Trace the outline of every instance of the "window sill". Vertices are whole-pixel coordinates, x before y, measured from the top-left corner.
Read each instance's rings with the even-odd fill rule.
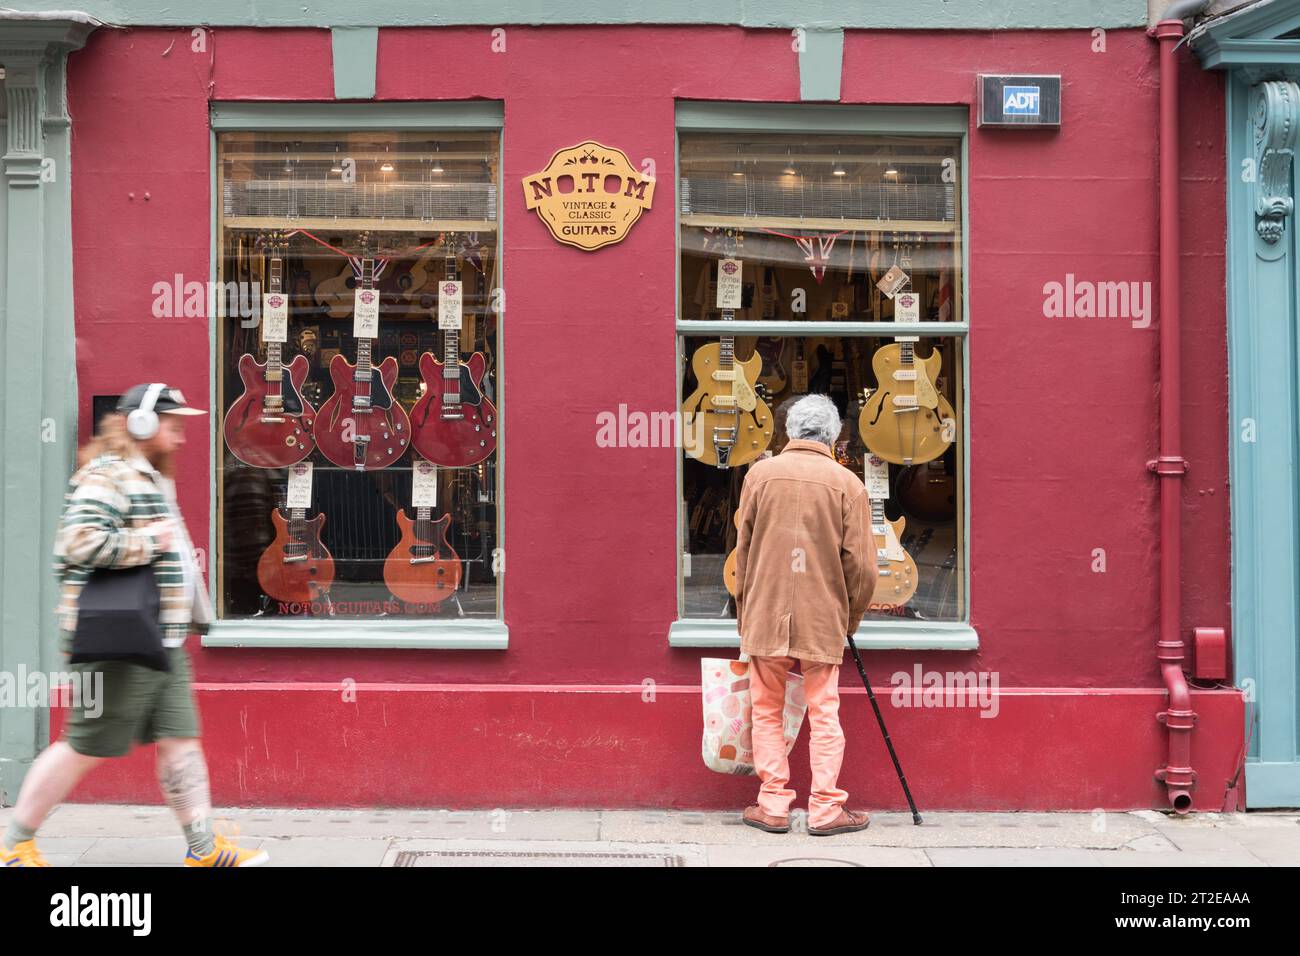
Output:
[[[217,622],[201,640],[202,647],[279,647],[312,648],[503,650],[508,648],[508,627],[502,620],[429,621],[411,620],[337,620],[295,619],[276,621],[246,620]]]
[[[969,624],[961,622],[898,623],[887,621],[870,621],[862,624],[853,637],[860,650],[977,650],[979,646],[978,634]],[[739,648],[739,638],[734,619],[714,621],[694,619],[679,619],[670,626],[669,643],[671,647],[712,648]]]

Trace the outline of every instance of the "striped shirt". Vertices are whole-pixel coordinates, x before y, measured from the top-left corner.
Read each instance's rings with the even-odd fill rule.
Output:
[[[197,577],[193,554],[168,481],[140,457],[129,462],[116,455],[102,455],[90,461],[73,475],[65,499],[65,508],[55,540],[55,572],[60,584],[59,619],[63,651],[69,652],[76,627],[80,590],[96,568],[124,568],[153,563],[160,590],[160,618],[166,647],[181,647],[191,630],[209,623],[213,617],[204,587],[193,584]],[[162,551],[152,524],[167,517],[173,519],[170,550]]]

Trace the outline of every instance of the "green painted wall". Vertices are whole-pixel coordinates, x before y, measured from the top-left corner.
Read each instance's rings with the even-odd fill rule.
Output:
[[[944,29],[1055,28],[1113,28],[1146,26],[1146,0],[1091,0],[1079,2],[1032,0],[900,0],[847,3],[842,0],[718,0],[704,5],[696,0],[656,0],[652,3],[630,3],[625,0],[486,0],[476,3],[418,2],[411,0],[376,0],[362,5],[334,0],[312,3],[299,0],[232,0],[215,5],[209,0],[87,0],[70,6],[110,24],[139,25],[393,26],[624,23],[692,24],[735,24],[753,28],[791,27]],[[49,11],[69,9],[69,3],[36,3],[20,1],[12,5],[20,10]]]

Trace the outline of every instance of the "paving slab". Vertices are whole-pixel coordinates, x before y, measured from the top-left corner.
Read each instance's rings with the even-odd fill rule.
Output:
[[[270,857],[269,866],[381,867],[392,842],[387,839],[374,839],[297,837],[293,838],[267,838],[261,842],[261,848],[266,850]]]

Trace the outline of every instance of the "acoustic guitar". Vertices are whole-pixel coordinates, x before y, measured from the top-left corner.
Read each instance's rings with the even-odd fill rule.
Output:
[[[432,605],[443,601],[455,593],[460,584],[462,571],[461,561],[447,539],[451,524],[451,514],[445,514],[435,521],[431,518],[432,508],[418,507],[413,521],[404,510],[399,510],[396,517],[401,533],[400,541],[386,559],[384,566],[384,580],[390,592],[401,601],[416,605]]]
[[[762,356],[757,352],[741,363],[734,358],[735,336],[722,336],[718,343],[708,343],[697,348],[692,358],[692,368],[698,385],[681,407],[683,449],[687,455],[719,468],[738,466],[754,460],[768,447],[773,433],[771,412],[755,390],[762,365]],[[738,264],[727,260],[738,242],[729,229],[727,235],[728,248],[719,262],[719,269],[735,268]],[[734,321],[735,309],[723,309],[723,321]]]
[[[936,347],[928,358],[918,360],[914,353],[914,341],[907,339],[883,346],[875,353],[872,364],[878,387],[867,396],[858,420],[860,436],[867,448],[880,457],[895,464],[910,465],[928,462],[942,455],[956,437],[957,426],[955,413],[947,400],[933,385],[941,369],[941,356]],[[952,422],[950,433],[945,427],[947,420]]]
[[[332,318],[343,318],[351,314],[354,303],[354,293],[356,282],[353,266],[350,261],[346,261],[342,269],[337,275],[324,280],[316,286],[313,295],[316,304],[324,308]]]
[[[287,366],[282,363],[282,343],[266,342],[267,361],[259,364],[253,355],[245,353],[239,360],[238,369],[244,391],[226,413],[223,425],[223,435],[230,452],[243,463],[260,468],[283,468],[305,459],[315,448],[312,432],[316,411],[303,397],[303,385],[309,370],[308,359],[302,355],[295,356]],[[273,245],[268,267],[268,299],[283,295],[283,245]]]
[[[460,360],[460,329],[443,329],[443,357],[440,362],[430,351],[420,355],[419,366],[424,392],[412,409],[413,446],[419,455],[443,467],[467,467],[481,462],[492,454],[497,444],[497,410],[483,391],[488,358],[480,351],[472,352],[467,363]],[[450,235],[446,242],[444,272],[446,281],[455,282],[457,278],[456,253]]]
[[[331,588],[335,574],[334,560],[319,537],[325,521],[323,512],[308,521],[305,508],[292,508],[287,518],[279,508],[271,513],[276,536],[260,557],[257,568],[258,585],[267,596],[286,603],[317,601]]]
[[[357,361],[355,366],[339,353],[332,358],[329,369],[334,391],[322,406],[315,419],[314,436],[320,451],[335,465],[360,471],[383,469],[405,455],[411,430],[407,413],[393,395],[399,369],[396,359],[390,355],[376,367],[371,362],[373,338],[360,336],[357,340]],[[367,255],[362,262],[361,287],[369,294],[379,296],[374,286],[374,259]]]
[[[776,395],[782,392],[787,382],[787,375],[784,363],[788,349],[789,340],[783,337],[759,337],[755,346],[762,359],[762,370],[759,376],[759,382],[767,387],[771,394]]]

